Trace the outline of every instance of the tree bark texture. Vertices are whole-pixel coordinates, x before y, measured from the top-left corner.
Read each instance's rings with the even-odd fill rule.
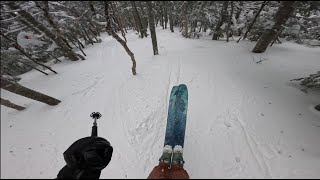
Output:
[[[229,35],[231,34],[229,34],[231,26],[231,24],[233,13],[233,7],[234,9],[233,5],[233,1],[230,1],[231,5],[231,12],[229,18],[227,29],[226,31],[227,37],[226,41],[229,42]]]
[[[111,2],[111,6],[113,10],[114,14],[114,15],[116,18],[119,24],[119,28],[121,32],[122,36],[125,40],[126,43],[127,41],[125,36],[125,32],[124,29],[125,29],[123,25],[123,19],[122,19],[120,14],[118,13],[117,9],[116,2],[112,1],[114,2]]]
[[[182,16],[183,28],[184,28],[183,32],[183,36],[187,38],[189,37],[188,34],[188,22],[187,15],[188,1],[184,1],[182,5]]]
[[[152,6],[152,2],[148,1],[146,2],[147,4],[148,11],[149,23],[149,27],[151,35],[152,43],[153,47],[153,51],[154,55],[158,55],[158,51],[157,42],[156,33],[155,29],[154,18],[152,10],[153,9]]]
[[[168,4],[168,1],[163,1],[164,13],[164,25],[165,29],[167,29],[168,17],[168,6],[167,8]]]
[[[108,9],[109,6],[108,1],[104,1],[105,9],[105,16],[107,20],[107,22],[106,31],[116,39],[123,47],[127,53],[130,57],[132,62],[132,68],[131,68],[133,75],[136,75],[136,61],[134,57],[134,55],[130,49],[128,48],[127,43],[123,40],[116,34],[112,28],[111,23],[110,17]]]
[[[171,32],[174,32],[174,25],[173,22],[174,24],[173,15],[173,10],[174,6],[172,2],[170,2],[169,17],[170,28]]]
[[[49,8],[48,1],[43,1],[44,7],[41,8],[40,4],[37,1],[36,3],[41,10],[42,10],[49,24],[54,28],[55,32],[55,41],[56,43],[61,49],[64,53],[64,55],[73,61],[77,61],[79,59],[78,56],[83,60],[84,60],[84,57],[80,56],[75,53],[69,48],[70,46],[67,41],[63,36],[61,31],[56,23],[54,23],[53,19],[49,13]]]
[[[247,35],[250,31],[256,21],[260,14],[263,9],[267,3],[267,1],[264,1],[261,5],[260,9],[259,10],[255,16],[253,20],[246,31],[243,37],[243,40],[246,39]]]
[[[36,91],[32,90],[17,83],[14,83],[5,79],[1,78],[1,88],[20,95],[31,99],[45,103],[49,105],[56,105],[60,103],[61,101],[52,97],[46,95]]]
[[[238,20],[241,14],[243,6],[243,1],[240,1],[239,4],[239,8],[235,16],[235,19]]]
[[[227,11],[228,5],[228,1],[224,1],[223,4],[223,6],[221,12],[220,18],[217,23],[215,28],[214,31],[213,35],[212,40],[218,40],[218,39],[220,35],[220,30],[219,32],[220,28],[227,19],[228,16]]]
[[[282,1],[277,12],[275,16],[275,22],[274,26],[270,29],[265,30],[261,37],[259,39],[256,45],[252,51],[252,52],[256,53],[260,53],[265,52],[269,44],[270,44],[277,34],[281,30],[283,26],[286,22],[291,14],[294,10],[294,7],[295,1]]]
[[[33,30],[35,33],[40,35],[42,33],[40,31],[33,26],[28,22],[22,18],[19,18],[19,21]],[[13,13],[9,13],[13,16],[16,17],[17,15],[16,14],[12,12]]]
[[[3,105],[7,107],[21,111],[25,109],[25,107],[20,106],[13,103],[8,100],[7,100],[0,98],[1,100],[1,105]]]
[[[144,10],[142,4],[142,2],[140,1],[138,1],[139,6],[141,11],[142,17],[141,15],[142,19],[143,26],[145,33],[146,38],[148,34],[147,35],[147,30],[148,24],[147,15]]]
[[[144,28],[140,17],[136,6],[135,1],[130,1],[131,4],[133,8],[133,11],[134,17],[139,29],[140,29],[141,37],[142,38],[147,36]]]
[[[158,1],[160,10],[159,9],[160,13],[160,24],[163,28],[164,30],[164,16],[163,12],[164,14],[163,9],[163,2],[162,1]]]

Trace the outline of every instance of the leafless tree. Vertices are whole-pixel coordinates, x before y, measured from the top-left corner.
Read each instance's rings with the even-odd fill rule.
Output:
[[[25,107],[20,106],[13,103],[8,100],[0,98],[1,100],[1,105],[3,105],[7,107],[21,111],[25,109]]]
[[[61,101],[52,97],[49,96],[36,91],[32,90],[17,83],[12,82],[5,79],[1,77],[1,88],[9,91],[20,95],[37,101],[45,103],[49,105],[56,105],[60,103]]]
[[[128,48],[127,43],[118,36],[114,29],[115,24],[113,23],[113,19],[109,13],[109,3],[108,1],[104,1],[105,11],[105,16],[107,20],[106,31],[111,35],[123,46],[127,53],[130,57],[132,62],[132,68],[131,68],[133,75],[136,75],[136,61],[134,57],[134,55],[130,49]]]
[[[224,22],[226,22],[228,16],[227,12],[228,14],[227,10],[228,6],[228,1],[224,1],[223,4],[222,10],[221,11],[220,18],[217,23],[215,28],[214,31],[213,35],[212,40],[218,40],[219,37],[221,33],[220,31],[220,27],[222,26]]]
[[[252,52],[256,53],[260,53],[265,52],[265,51],[270,43],[271,43],[286,22],[291,14],[293,12],[294,8],[295,1],[282,1],[278,10],[275,16],[275,22],[274,26],[270,29],[266,29],[262,35],[259,39],[256,45],[252,51]]]
[[[261,5],[260,9],[259,10],[255,16],[253,20],[250,24],[243,37],[243,39],[246,39],[247,35],[250,31],[256,21],[264,7],[265,7],[266,4],[267,6],[267,1],[264,1]],[[241,37],[240,37],[238,41],[236,42],[239,42],[240,41]]]
[[[153,51],[154,55],[158,55],[158,51],[157,40],[155,28],[153,12],[152,11],[153,7],[152,9],[152,2],[148,1],[145,3],[147,3],[148,11],[149,23],[149,27],[151,35],[152,43],[153,47]]]

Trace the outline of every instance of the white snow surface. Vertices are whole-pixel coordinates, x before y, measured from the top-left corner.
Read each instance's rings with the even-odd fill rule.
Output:
[[[28,108],[21,112],[1,106],[1,178],[55,178],[58,172],[64,165],[63,152],[77,139],[90,135],[92,123],[90,113],[98,111],[103,115],[98,121],[98,135],[109,140],[115,151],[110,164],[102,171],[101,178],[146,178],[157,163],[163,149],[169,96],[172,86],[185,83],[189,92],[186,133],[184,148],[185,167],[191,178],[320,178],[320,114],[313,107],[320,103],[320,91],[310,91],[306,94],[300,90],[300,86],[290,80],[296,78],[305,77],[320,70],[320,49],[307,47],[287,42],[275,44],[262,54],[255,54],[251,52],[256,43],[247,41],[236,42],[214,41],[207,34],[200,39],[184,39],[176,28],[174,33],[157,27],[159,55],[153,56],[150,36],[141,40],[132,30],[127,36],[128,45],[134,53],[137,61],[137,76],[131,74],[131,61],[122,46],[110,36],[103,34],[103,42],[93,46],[88,45],[84,50],[87,55],[85,61],[65,61],[51,66],[60,74],[54,74],[48,71],[50,75],[46,76],[36,71],[31,71],[22,75],[22,85],[57,98],[62,101],[58,106],[51,106],[1,90],[1,97]]]

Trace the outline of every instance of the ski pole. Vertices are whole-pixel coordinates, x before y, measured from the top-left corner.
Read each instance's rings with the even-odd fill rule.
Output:
[[[93,112],[92,114],[91,112],[90,118],[91,116],[94,120],[93,124],[92,129],[91,135],[92,137],[97,136],[98,130],[97,123],[97,119],[101,118],[102,115],[98,112]]]

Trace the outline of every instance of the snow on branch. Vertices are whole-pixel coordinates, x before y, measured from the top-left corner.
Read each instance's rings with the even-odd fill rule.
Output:
[[[4,35],[8,35],[8,34],[12,33],[23,30],[24,29],[28,27],[26,26],[24,26],[22,27],[8,31],[5,33],[4,34]]]
[[[300,85],[305,86],[308,88],[320,88],[320,71],[316,72],[318,73],[312,74],[311,73],[308,77],[293,79],[289,81],[301,81],[300,84]]]
[[[64,7],[66,6],[58,2],[55,2],[49,1],[50,4]]]
[[[57,15],[57,16],[69,18],[74,20],[77,19],[77,18],[73,16],[67,15],[65,11],[60,11],[56,12],[49,12],[49,13]]]
[[[107,25],[107,22],[99,22],[93,19],[94,22],[98,24],[103,26]]]
[[[17,16],[6,19],[0,20],[0,22],[6,22],[14,20],[19,17],[21,16],[19,15],[17,15]]]
[[[73,28],[80,20],[84,15],[85,14],[90,10],[90,8],[86,10],[80,17],[76,18],[77,20],[78,21],[74,22],[74,25],[70,28]]]

